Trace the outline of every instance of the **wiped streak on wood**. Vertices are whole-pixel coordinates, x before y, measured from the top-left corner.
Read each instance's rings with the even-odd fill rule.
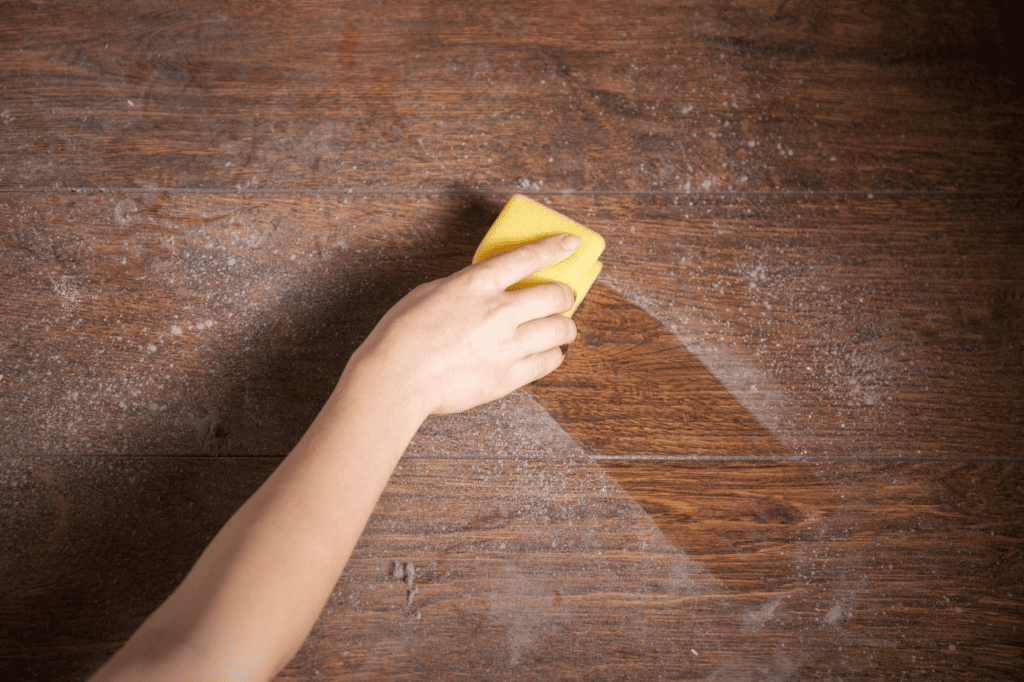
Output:
[[[597,282],[575,317],[581,335],[571,347],[571,357],[558,371],[542,379],[527,390],[589,453],[609,456],[658,457],[736,456],[769,458],[788,455],[785,449],[661,323],[607,286]]]
[[[280,679],[456,678],[655,678],[702,679],[774,674],[795,679],[913,674],[964,679],[1008,679],[1020,666],[1021,588],[1024,467],[1009,463],[755,463],[591,461],[577,458],[571,442],[563,441],[559,459],[408,459],[397,470],[313,634]],[[0,598],[0,667],[24,679],[79,680],[102,661],[172,589],[216,529],[270,473],[278,459],[113,458],[8,461],[0,478],[6,500],[0,534],[0,571],[6,588]],[[415,564],[415,593],[391,574],[395,560]]]
[[[7,3],[0,33],[0,80],[6,85],[0,111],[0,187],[121,187],[441,190],[456,184],[494,191],[535,190],[636,191],[822,189],[972,189],[1020,191],[1024,140],[1017,124],[1024,107],[1016,91],[967,61],[996,34],[987,8],[978,3],[904,3],[895,17],[889,3],[769,2],[691,3],[665,2],[509,3],[353,2],[328,10],[318,3],[190,1],[169,9],[135,1],[100,10],[81,3]]]
[[[681,194],[675,197],[551,197],[550,205],[602,233],[609,243],[597,289],[576,314],[582,338],[570,351],[564,367],[531,392],[557,417],[604,436],[594,453],[632,454],[767,454],[730,450],[741,433],[766,444],[761,428],[740,412],[719,409],[734,398],[795,456],[1019,457],[1024,439],[1024,248],[1020,200],[1001,197],[762,197],[702,199]],[[4,360],[0,393],[0,453],[15,454],[285,454],[319,408],[351,353],[393,302],[421,282],[448,275],[469,263],[474,248],[501,206],[504,196],[320,197],[23,194],[0,196],[0,220],[9,226],[0,243],[0,339]],[[430,421],[423,435],[442,433],[439,446],[423,452],[445,456],[477,451],[468,435],[452,450],[445,440],[501,419],[499,411]],[[629,408],[654,423],[619,420],[614,431],[599,422]],[[644,428],[659,436],[641,444]]]

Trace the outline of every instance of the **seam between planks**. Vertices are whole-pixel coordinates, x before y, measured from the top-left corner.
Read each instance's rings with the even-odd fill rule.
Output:
[[[513,457],[518,461],[576,461],[672,462],[687,463],[716,462],[737,463],[829,463],[833,464],[854,463],[988,463],[992,462],[1024,464],[1024,457],[1002,456],[923,456],[905,457],[880,455],[839,457],[817,456],[740,456],[718,455],[693,456],[649,455],[603,455],[597,454],[560,458],[531,455]],[[103,454],[62,455],[39,454],[13,457],[8,460],[47,460],[72,458],[78,460],[117,458],[129,459],[176,460],[283,460],[286,455],[200,455],[192,454],[170,455]],[[511,459],[473,456],[422,457],[412,456],[401,461],[452,461],[498,459]]]
[[[511,192],[530,196],[553,197],[589,196],[602,197],[654,197],[673,196],[718,197],[860,196],[865,197],[973,197],[1013,197],[1024,196],[1024,189],[1016,190],[876,190],[872,189],[840,190],[769,190],[747,191],[641,190],[635,191],[603,190],[563,190],[541,191],[523,190],[517,187],[506,188],[397,190],[377,189],[308,189],[272,188],[249,190],[238,190],[227,188],[143,188],[117,187],[53,188],[9,188],[0,188],[0,194],[15,194],[22,193],[72,195],[95,194],[131,194],[138,195],[161,194],[204,195],[271,196],[291,195],[308,196],[339,195],[380,196],[467,196],[488,195],[503,196]]]

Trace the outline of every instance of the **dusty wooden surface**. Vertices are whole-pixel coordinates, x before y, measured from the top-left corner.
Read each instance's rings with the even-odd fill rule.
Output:
[[[461,268],[511,192],[526,192],[601,232],[608,240],[603,276],[576,316],[582,335],[559,372],[496,403],[423,424],[307,644],[279,679],[979,679],[1014,680],[1024,668],[1024,242],[1022,98],[1014,32],[998,3],[806,1],[503,3],[477,2],[221,3],[0,3],[0,581],[0,670],[11,680],[85,679],[174,587],[215,532],[300,437],[352,351],[386,309],[415,285]],[[392,575],[394,562],[414,564],[416,593]]]

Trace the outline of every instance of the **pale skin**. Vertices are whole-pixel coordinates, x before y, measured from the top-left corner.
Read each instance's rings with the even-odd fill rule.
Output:
[[[291,453],[223,527],[176,590],[92,678],[91,682],[118,682],[270,680],[286,665],[302,644],[331,593],[388,480],[414,434],[428,415],[458,412],[494,400],[557,369],[564,357],[559,347],[576,339],[576,324],[560,314],[570,309],[575,301],[570,287],[556,282],[508,292],[507,287],[568,256],[581,244],[578,236],[561,235],[527,245],[466,268],[446,278],[418,286],[391,309],[352,356],[327,403]]]

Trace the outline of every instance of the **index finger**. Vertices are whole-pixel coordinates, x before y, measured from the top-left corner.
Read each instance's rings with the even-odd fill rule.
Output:
[[[521,246],[478,263],[478,266],[491,269],[499,285],[506,289],[541,270],[570,256],[582,242],[582,236],[564,234],[553,236]]]

